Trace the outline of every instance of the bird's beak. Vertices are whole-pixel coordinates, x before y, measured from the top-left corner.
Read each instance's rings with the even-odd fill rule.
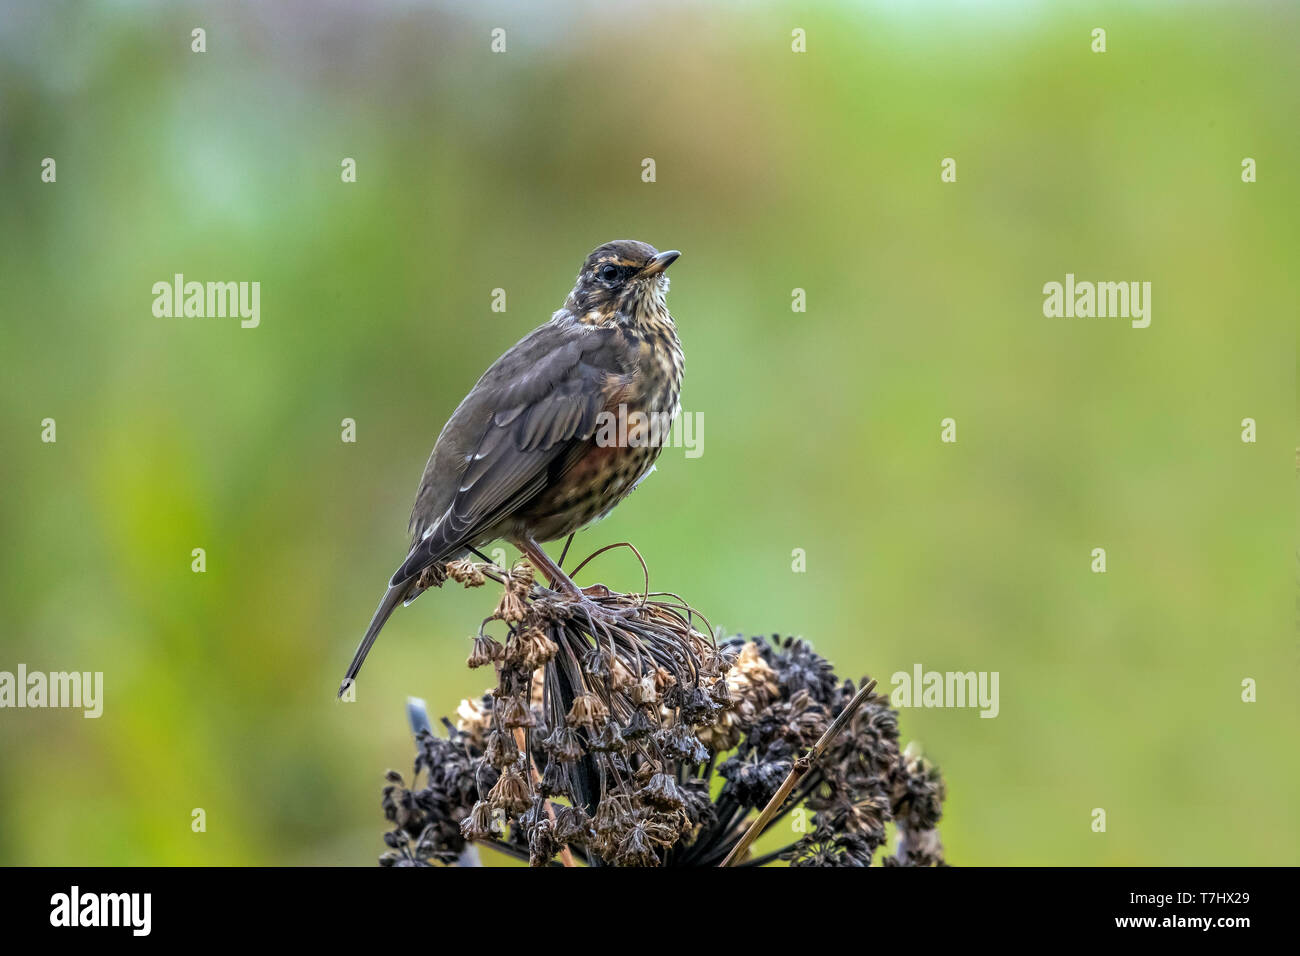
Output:
[[[669,250],[658,254],[645,265],[641,271],[641,276],[653,276],[662,273],[675,261],[680,257],[681,253],[676,250]]]

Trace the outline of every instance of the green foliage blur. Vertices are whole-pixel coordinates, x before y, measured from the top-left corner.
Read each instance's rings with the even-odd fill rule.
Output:
[[[406,695],[445,715],[486,683],[464,667],[469,640],[498,594],[447,586],[394,615],[362,674],[356,703],[336,703],[335,687],[405,542],[414,486],[443,421],[490,361],[559,306],[591,247],[624,236],[683,251],[669,297],[688,356],[683,408],[704,416],[703,456],[666,450],[653,479],[574,544],[575,556],[628,539],[646,556],[654,587],[678,591],[728,632],[803,634],[848,677],[925,670],[999,672],[1001,710],[904,709],[901,727],[943,768],[950,789],[942,836],[954,864],[1293,864],[1300,846],[1294,492],[1297,81],[1295,4],[924,4],[692,5],[665,3],[329,4],[16,3],[0,11],[0,483],[0,669],[104,671],[104,716],[57,710],[0,710],[0,864],[372,864],[383,848],[379,797],[385,768],[411,769]],[[154,317],[152,286],[178,273],[195,280],[261,281],[261,327],[241,330],[236,319]],[[1043,284],[1082,279],[1152,282],[1152,323],[1043,317]],[[639,589],[640,566],[625,550],[601,557],[584,581]],[[489,51],[491,28],[506,28],[507,53]],[[957,159],[957,182],[940,183],[942,158]],[[207,29],[207,53],[190,52],[193,27]],[[1090,572],[1094,547],[1107,549],[1108,573]],[[1242,158],[1258,161],[1258,183],[1241,182]],[[341,183],[342,158],[356,158],[358,182]],[[57,183],[40,182],[42,158],[57,160]],[[957,444],[939,442],[945,417],[957,420]],[[1244,417],[1258,421],[1258,443],[1240,441]],[[1091,52],[1093,27],[1107,29],[1107,53]],[[42,419],[57,420],[57,443],[40,442]],[[357,443],[340,441],[342,419],[356,419]],[[791,52],[793,28],[806,29],[807,53]],[[791,311],[792,289],[806,289],[807,312]]]

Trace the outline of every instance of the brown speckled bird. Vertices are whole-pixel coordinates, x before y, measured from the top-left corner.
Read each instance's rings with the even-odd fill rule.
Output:
[[[500,538],[511,542],[558,588],[580,602],[585,596],[541,548],[539,543],[559,539],[604,516],[650,472],[666,435],[662,426],[677,416],[684,355],[665,299],[669,283],[664,271],[681,255],[632,240],[619,240],[600,245],[588,256],[562,308],[505,353],[487,370],[443,427],[421,479],[410,521],[412,549],[392,578],[342,682],[340,696],[351,685],[383,625],[399,603],[412,601],[444,564]],[[615,422],[628,422],[631,428],[606,427]]]

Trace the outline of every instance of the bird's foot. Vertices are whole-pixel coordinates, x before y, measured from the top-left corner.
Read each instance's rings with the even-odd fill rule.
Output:
[[[640,609],[638,604],[615,603],[608,600],[622,597],[601,583],[571,591],[561,591],[567,607],[573,612],[587,615],[594,623],[601,620],[620,621],[632,616]]]

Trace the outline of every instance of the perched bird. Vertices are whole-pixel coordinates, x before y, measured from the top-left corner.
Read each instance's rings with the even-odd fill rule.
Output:
[[[599,246],[588,256],[562,308],[502,355],[483,375],[444,425],[421,478],[410,522],[411,550],[392,578],[342,682],[340,696],[351,685],[383,625],[399,603],[410,602],[435,580],[444,564],[500,538],[513,543],[561,591],[582,602],[586,597],[539,545],[563,537],[604,516],[651,471],[679,405],[684,356],[665,298],[670,283],[664,271],[681,255],[676,250],[661,252],[638,240],[617,240]]]

